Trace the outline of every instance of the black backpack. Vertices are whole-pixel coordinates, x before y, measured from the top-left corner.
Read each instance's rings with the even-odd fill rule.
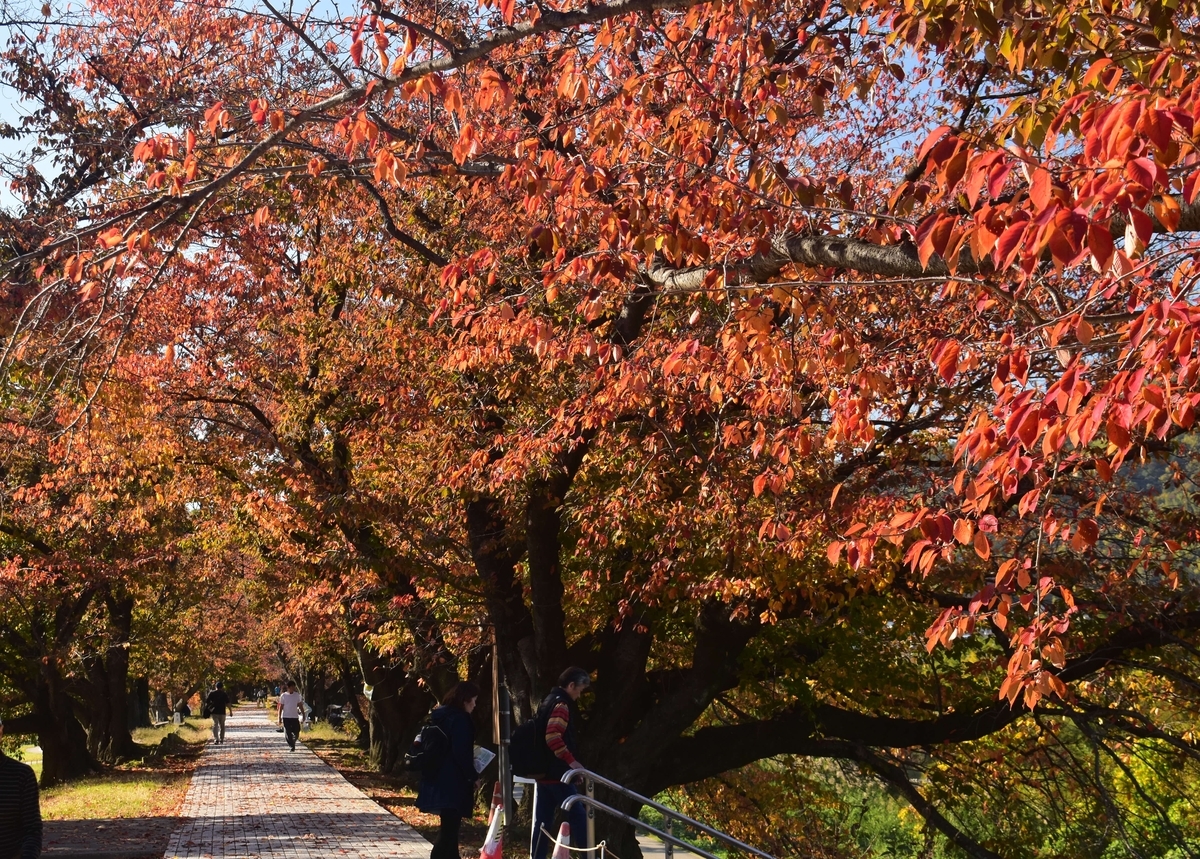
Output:
[[[555,759],[553,753],[545,743],[545,735],[550,715],[557,704],[566,699],[562,693],[552,692],[541,704],[535,716],[517,727],[510,738],[509,751],[512,772],[517,776],[526,777],[546,774],[553,768]]]
[[[405,768],[411,771],[418,771],[428,778],[435,777],[443,762],[448,756],[450,749],[450,741],[444,730],[429,718],[420,728],[409,750],[404,757]]]

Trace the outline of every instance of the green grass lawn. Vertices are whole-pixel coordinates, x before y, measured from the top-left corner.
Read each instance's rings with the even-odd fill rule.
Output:
[[[44,789],[41,793],[42,817],[51,820],[135,818],[176,815],[182,804],[196,759],[210,735],[211,719],[189,719],[179,726],[170,723],[154,728],[135,729],[132,739],[149,752],[169,735],[175,733],[184,743],[167,754],[124,763],[103,773]],[[42,755],[37,746],[24,746],[21,750],[23,760],[32,766],[40,778]]]
[[[42,753],[40,748],[35,745],[26,745],[20,747],[20,755],[19,759],[32,767],[36,776],[40,778],[42,769]]]
[[[173,732],[178,733],[181,739],[190,744],[201,744],[211,737],[211,719],[189,718],[178,726],[169,722],[154,728],[143,728],[135,729],[132,733],[134,741],[140,744],[154,746],[160,743],[162,739]]]
[[[41,795],[41,811],[44,819],[53,820],[112,818],[134,818],[175,815],[179,810],[191,775],[185,771],[115,771],[45,789]]]

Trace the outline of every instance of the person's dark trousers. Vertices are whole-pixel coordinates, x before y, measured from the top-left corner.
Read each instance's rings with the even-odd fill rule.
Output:
[[[462,815],[459,811],[443,810],[440,814],[440,827],[437,839],[430,854],[430,859],[460,859],[459,848],[459,838]]]
[[[537,802],[535,810],[535,834],[531,853],[532,859],[545,859],[557,836],[556,813],[564,800],[579,793],[574,786],[556,782],[539,782],[537,786]],[[581,803],[577,803],[571,808],[566,820],[570,825],[572,847],[585,847],[587,822],[586,807]],[[546,836],[543,829],[551,835]]]
[[[294,750],[300,731],[300,720],[297,718],[283,718],[282,721],[285,731],[285,737],[289,746]]]

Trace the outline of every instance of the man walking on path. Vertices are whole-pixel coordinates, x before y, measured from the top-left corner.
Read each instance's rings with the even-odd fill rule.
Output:
[[[537,803],[534,814],[534,841],[531,859],[544,859],[557,831],[554,825],[555,813],[565,799],[579,792],[573,786],[564,784],[558,779],[570,769],[580,769],[584,766],[576,759],[577,733],[580,717],[576,702],[591,682],[588,673],[581,668],[572,667],[565,670],[558,679],[558,685],[549,693],[540,706],[536,718],[538,727],[544,738],[547,753],[545,774],[538,777]],[[571,830],[571,841],[576,848],[584,846],[586,827],[586,810],[580,803],[571,808],[568,820]]]
[[[287,691],[280,695],[277,707],[280,721],[285,728],[285,737],[290,748],[294,751],[300,731],[301,708],[303,701],[302,697],[296,690],[296,685],[294,681],[287,681]]]
[[[223,691],[223,685],[222,681],[217,681],[213,690],[208,693],[205,706],[212,720],[212,732],[214,744],[223,744],[225,736],[225,726],[227,710],[229,703],[228,695]]]
[[[0,859],[36,859],[41,855],[42,839],[42,823],[39,804],[37,782],[31,767],[13,759],[0,752]],[[0,737],[3,733],[3,723],[0,719]]]

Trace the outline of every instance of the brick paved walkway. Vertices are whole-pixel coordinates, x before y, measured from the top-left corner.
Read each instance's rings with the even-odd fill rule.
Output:
[[[186,819],[172,835],[165,855],[166,859],[323,859],[334,857],[353,859],[428,859],[431,844],[408,826],[379,806],[301,744],[292,753],[264,709],[239,709],[228,719],[225,744],[208,746],[193,776],[181,814]]]

